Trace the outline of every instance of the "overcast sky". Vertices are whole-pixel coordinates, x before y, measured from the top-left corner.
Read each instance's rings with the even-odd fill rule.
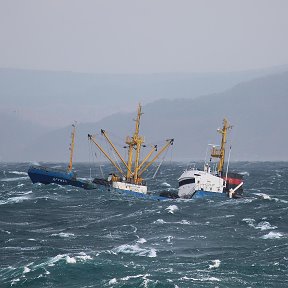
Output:
[[[106,73],[134,73],[232,71],[273,66],[288,63],[288,15],[288,0],[142,0],[38,0],[0,0],[0,67],[27,68],[32,69]]]

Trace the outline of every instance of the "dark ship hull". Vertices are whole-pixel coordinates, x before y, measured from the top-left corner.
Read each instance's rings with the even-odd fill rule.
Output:
[[[227,176],[223,177],[223,180],[226,181],[226,186],[223,191],[229,193],[230,189],[235,189],[240,183],[244,181],[243,179],[243,175],[242,175],[238,173],[232,172],[228,172]],[[236,193],[234,197],[239,197],[243,196],[243,186],[239,187],[241,188],[238,188]]]
[[[28,171],[28,174],[32,182],[35,183],[50,184],[54,183],[60,185],[69,185],[89,190],[98,188],[97,187],[97,186],[91,182],[77,179],[76,174],[73,172],[68,172],[48,167],[40,166],[31,166]]]

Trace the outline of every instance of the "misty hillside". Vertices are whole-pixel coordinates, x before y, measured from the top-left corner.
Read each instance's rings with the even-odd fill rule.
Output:
[[[161,99],[195,98],[202,95],[221,92],[228,89],[241,82],[250,80],[256,77],[287,70],[287,65],[278,67],[240,72],[226,73],[176,73],[140,75],[108,75],[65,72],[6,69],[0,69],[0,94],[1,104],[0,111],[19,111],[24,119],[38,122],[53,127],[62,127],[75,120],[80,119],[86,122],[99,120],[118,111],[131,112],[140,100],[144,104]]]
[[[222,93],[205,96],[195,99],[160,100],[144,106],[140,131],[145,137],[147,143],[160,144],[160,139],[175,138],[175,144],[173,150],[173,160],[204,160],[207,143],[219,143],[221,137],[215,130],[222,125],[222,120],[225,115],[234,127],[228,136],[233,147],[231,160],[288,160],[287,146],[288,100],[288,72],[284,73],[265,77],[242,83]],[[99,133],[101,128],[106,130],[124,154],[122,147],[126,135],[131,135],[135,124],[134,120],[136,113],[136,106],[134,113],[120,114],[115,114],[95,123],[78,124],[75,152],[75,161],[88,161],[89,148],[87,138],[88,133]],[[11,160],[17,161],[21,160],[36,161],[68,161],[70,126],[47,134],[16,155],[11,155]]]
[[[0,113],[0,161],[4,161],[11,160],[17,161],[17,157],[25,157],[20,155],[31,143],[40,137],[48,133],[52,129],[44,128],[36,123],[31,123],[22,119],[18,116],[16,111],[13,111],[9,113]]]

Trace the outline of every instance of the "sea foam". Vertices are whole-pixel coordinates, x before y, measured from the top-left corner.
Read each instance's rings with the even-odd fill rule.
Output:
[[[73,264],[77,262],[75,257],[66,256],[66,262],[70,264]]]
[[[259,222],[256,226],[255,223],[256,221],[254,219],[250,218],[245,218],[241,220],[245,222],[249,225],[247,226],[249,226],[262,231],[267,230],[271,230],[279,228],[277,226],[273,226],[267,221],[263,221]]]
[[[22,175],[26,175],[27,177],[28,173],[27,172],[17,171],[9,171],[7,172],[11,174]]]
[[[20,203],[26,200],[29,200],[30,198],[26,196],[15,196],[17,197],[12,197],[7,199],[6,201],[4,200],[0,200],[0,205],[11,204],[16,203]],[[28,192],[27,194],[29,194]]]
[[[60,232],[61,233],[55,233],[50,235],[53,237],[57,237],[57,236],[62,238],[66,238],[73,237],[76,235],[72,233],[68,233]]]
[[[28,175],[27,177],[22,177],[8,178],[1,179],[0,181],[5,182],[7,182],[20,181],[29,179]]]
[[[272,231],[267,234],[262,236],[261,238],[264,239],[278,239],[284,236],[283,235],[283,234],[279,232],[274,232]]]
[[[29,267],[25,266],[24,269],[23,274],[29,273],[31,270]]]
[[[176,211],[180,209],[176,206],[178,205],[171,205],[167,207],[166,210],[168,210],[168,213],[174,214],[175,210]]]
[[[143,244],[147,242],[147,240],[143,238],[139,238],[137,241],[137,243]]]
[[[166,187],[171,187],[171,185],[169,184],[170,183],[165,182],[161,183],[161,186]]]
[[[141,248],[136,244],[132,245],[128,244],[124,244],[112,250],[113,252],[117,254],[121,253],[128,254],[133,254],[139,256],[151,257],[152,258],[157,257],[157,253],[155,249],[153,248]]]
[[[118,279],[114,278],[110,280],[108,284],[111,285],[118,283],[117,282],[117,280]]]
[[[128,276],[121,278],[121,280],[126,281],[132,279],[142,278],[145,279],[149,276],[151,275],[149,274],[137,274],[139,275],[134,275]]]
[[[209,265],[209,269],[216,268],[218,268],[220,265],[221,261],[218,259],[214,260],[212,260],[213,264]]]

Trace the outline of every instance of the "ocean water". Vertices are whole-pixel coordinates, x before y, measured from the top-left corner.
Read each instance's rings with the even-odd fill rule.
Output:
[[[166,287],[288,287],[288,163],[256,163],[242,162],[232,164],[231,168],[244,174],[245,180],[244,192],[245,197],[241,199],[218,199],[172,200],[162,202],[125,197],[111,192],[99,190],[87,191],[68,186],[32,184],[27,174],[29,163],[10,164],[0,163],[0,287]],[[148,180],[149,190],[156,193],[166,190],[177,191],[177,179],[185,168],[187,164],[179,163],[170,163],[162,166],[156,178]],[[75,168],[81,177],[89,177],[91,167],[87,164],[76,164]],[[100,171],[93,167],[93,174]],[[60,167],[65,167],[65,164],[54,164]],[[103,167],[105,173],[109,167]]]

